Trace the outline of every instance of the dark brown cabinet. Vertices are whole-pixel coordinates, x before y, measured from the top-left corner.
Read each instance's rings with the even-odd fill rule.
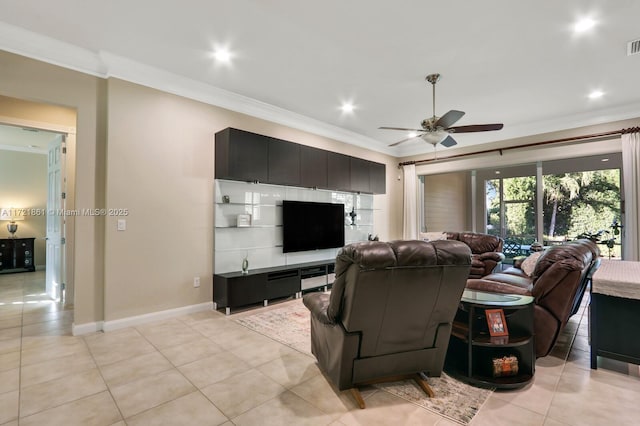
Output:
[[[278,139],[270,139],[268,145],[268,177],[267,182],[273,184],[288,185],[299,186],[301,181],[300,176],[300,145],[282,140]]]
[[[270,137],[231,128],[228,128],[215,134],[215,175],[216,179],[224,179],[245,181],[252,182],[268,182],[268,150]]]
[[[386,191],[386,168],[384,164],[372,162],[369,162],[369,168],[370,172],[369,176],[370,182],[370,192],[374,194],[384,194]]]
[[[349,156],[332,152],[328,152],[328,188],[337,190],[350,191],[351,187],[350,158]]]
[[[35,238],[11,238],[7,239],[0,239],[0,272],[18,272],[35,271],[35,267],[34,244]]]
[[[368,193],[371,193],[370,176],[370,161],[352,157],[350,159],[350,179],[351,185],[350,187],[352,191]]]
[[[320,149],[307,146],[300,146],[300,153],[301,187],[328,189],[328,178],[327,174],[328,160],[328,152]]]
[[[383,164],[265,136],[237,129],[227,128],[215,134],[215,178],[249,182],[255,182],[354,192],[385,194],[386,166]]]

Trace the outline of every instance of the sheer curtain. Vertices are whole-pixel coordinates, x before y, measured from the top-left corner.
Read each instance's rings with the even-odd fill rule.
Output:
[[[404,209],[403,218],[403,239],[418,239],[418,226],[417,203],[417,177],[415,167],[415,165],[403,165],[404,185],[404,190],[403,205]]]
[[[640,132],[622,134],[622,150],[623,176],[625,207],[624,236],[623,259],[630,261],[640,261],[640,214],[639,216],[640,206],[639,196],[640,190]]]

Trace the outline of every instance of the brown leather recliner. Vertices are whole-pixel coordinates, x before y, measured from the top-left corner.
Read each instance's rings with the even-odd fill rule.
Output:
[[[451,332],[451,324],[457,310],[470,268],[470,250],[467,245],[456,241],[441,240],[430,242],[413,240],[409,241],[379,242],[373,241],[351,244],[341,249],[336,260],[336,275],[331,294],[313,293],[304,295],[303,302],[311,312],[311,348],[322,371],[341,390],[351,389],[360,407],[365,408],[357,386],[391,379],[398,380],[399,376],[414,378],[427,394],[434,395],[419,373],[440,377]]]
[[[447,232],[447,239],[460,241],[468,245],[472,253],[472,260],[469,278],[481,278],[492,273],[498,264],[506,258],[502,252],[503,248],[503,239],[497,236],[487,234],[471,232]]]
[[[480,291],[529,295],[535,297],[534,324],[536,348],[536,357],[542,357],[548,355],[571,315],[576,312],[590,277],[599,264],[599,250],[596,244],[589,240],[583,239],[552,247],[543,252],[536,264],[531,276],[526,275],[520,268],[512,267],[503,272],[491,274],[481,279],[468,279],[467,288]]]

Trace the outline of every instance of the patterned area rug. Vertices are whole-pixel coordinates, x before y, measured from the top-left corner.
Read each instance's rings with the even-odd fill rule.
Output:
[[[456,380],[444,373],[438,378],[427,378],[435,394],[435,398],[428,398],[414,382],[410,380],[377,385],[378,388],[463,425],[468,424],[490,395],[492,391],[487,389],[477,388]],[[235,319],[237,323],[282,343],[305,354],[310,354],[310,323],[309,312],[300,299],[283,303],[279,306],[263,310],[259,309],[254,313]]]

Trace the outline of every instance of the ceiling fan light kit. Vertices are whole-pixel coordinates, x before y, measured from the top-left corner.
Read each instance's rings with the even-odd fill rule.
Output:
[[[420,136],[424,141],[433,145],[436,145],[443,141],[449,134],[446,131],[442,130],[437,130],[434,132],[425,133]]]
[[[426,76],[425,80],[432,84],[432,101],[433,113],[432,117],[426,118],[421,122],[422,129],[414,129],[395,127],[379,127],[379,129],[408,131],[415,132],[415,135],[394,143],[388,146],[395,146],[418,137],[428,143],[433,145],[435,150],[437,144],[441,144],[446,147],[450,147],[458,144],[450,133],[465,133],[491,131],[499,130],[503,128],[503,123],[457,126],[452,126],[466,114],[462,111],[450,110],[441,117],[435,116],[435,86],[442,75],[435,73]]]

